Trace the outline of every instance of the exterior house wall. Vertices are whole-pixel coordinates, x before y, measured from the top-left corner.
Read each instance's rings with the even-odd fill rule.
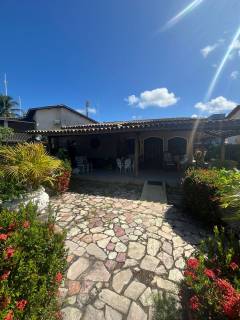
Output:
[[[144,140],[153,137],[161,138],[163,141],[163,152],[168,151],[168,141],[173,138],[178,137],[185,139],[187,142],[187,154],[189,159],[192,159],[193,155],[192,153],[193,153],[192,147],[190,141],[191,136],[191,132],[187,131],[168,131],[170,132],[162,131],[148,131],[150,132],[145,132],[141,133],[139,138],[140,140],[140,156],[144,157]]]
[[[36,110],[34,117],[34,121],[36,122],[36,129],[39,130],[49,130],[60,129],[62,125],[63,126],[68,125],[83,124],[87,124],[92,123],[91,121],[81,116],[81,115],[64,108],[50,108],[48,109],[42,109]]]
[[[58,147],[63,148],[67,148],[74,141],[76,144],[77,154],[80,156],[86,156],[90,159],[102,159],[106,160],[111,159],[115,159],[121,155],[121,151],[125,144],[126,140],[136,138],[136,133],[123,133],[119,134],[113,134],[91,135],[86,135],[59,137],[55,138],[58,142]],[[178,137],[185,139],[187,143],[187,151],[188,159],[191,160],[193,156],[192,151],[191,142],[191,132],[187,131],[146,131],[138,133],[139,143],[139,157],[144,159],[144,141],[149,138],[154,137],[161,138],[163,141],[163,148],[162,152],[168,151],[168,141],[173,138]],[[99,139],[100,143],[99,147],[95,149],[92,147],[91,142],[94,139]]]
[[[240,144],[240,136],[234,136],[227,138],[227,143],[230,144]],[[240,119],[240,110],[237,110],[236,113],[235,113],[228,119]]]

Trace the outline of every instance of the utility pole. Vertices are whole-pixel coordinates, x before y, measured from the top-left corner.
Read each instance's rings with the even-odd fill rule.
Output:
[[[6,72],[4,75],[4,81],[5,95],[6,97],[8,95],[8,91],[7,84],[8,84],[7,79]]]
[[[88,118],[89,114],[90,101],[87,100],[86,103],[85,108],[86,106],[86,115]]]

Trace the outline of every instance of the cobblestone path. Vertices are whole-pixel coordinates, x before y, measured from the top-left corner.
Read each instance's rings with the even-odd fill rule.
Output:
[[[52,206],[56,209],[58,226],[67,230],[66,246],[69,250],[68,261],[69,265],[65,282],[60,289],[60,294],[62,301],[63,320],[150,320],[152,316],[152,296],[159,291],[165,290],[177,296],[178,290],[176,284],[181,279],[186,257],[190,257],[199,241],[205,236],[204,232],[192,224],[188,218],[171,206],[136,200],[128,200],[121,197],[116,198],[103,196],[74,193],[67,193],[60,197],[52,199]]]

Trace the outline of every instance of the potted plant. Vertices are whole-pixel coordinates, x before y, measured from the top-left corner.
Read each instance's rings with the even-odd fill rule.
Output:
[[[2,206],[9,209],[17,209],[21,203],[25,205],[31,202],[37,204],[40,212],[48,206],[49,200],[49,196],[45,191],[44,186],[53,185],[56,178],[56,172],[62,168],[62,162],[59,160],[49,155],[42,144],[25,143],[23,144],[19,144],[15,146],[0,146],[0,174],[1,178],[0,189],[0,194],[2,201]]]

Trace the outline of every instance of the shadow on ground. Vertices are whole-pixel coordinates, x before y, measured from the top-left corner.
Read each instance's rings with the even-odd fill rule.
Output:
[[[106,197],[123,199],[130,200],[139,200],[141,196],[142,189],[142,185],[126,184],[121,184],[101,182],[89,181],[85,181],[78,178],[72,178],[70,186],[70,192],[75,192],[80,194],[84,194],[96,196],[102,196]]]
[[[173,206],[168,209],[165,214],[165,221],[170,225],[173,230],[175,234],[182,238],[182,240],[189,244],[193,246],[196,246],[200,244],[201,240],[202,240],[207,237],[211,234],[211,230],[209,230],[197,221],[195,220],[185,212],[181,210],[178,207],[178,209]]]

